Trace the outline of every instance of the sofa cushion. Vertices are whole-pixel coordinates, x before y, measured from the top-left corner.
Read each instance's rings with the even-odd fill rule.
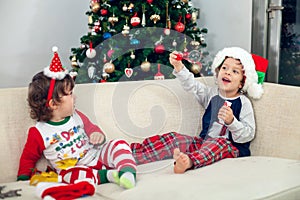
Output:
[[[300,161],[286,159],[265,157],[257,157],[253,156],[233,159],[226,159],[206,167],[188,171],[184,174],[173,174],[173,160],[162,161],[138,166],[137,186],[130,190],[123,190],[115,185],[109,184],[99,185],[98,190],[101,195],[113,199],[131,200],[135,199],[152,200],[154,196],[158,199],[197,199],[214,200],[218,199],[227,200],[266,199],[300,199]]]

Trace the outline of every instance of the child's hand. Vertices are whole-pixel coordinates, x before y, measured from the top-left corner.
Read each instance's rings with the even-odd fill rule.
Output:
[[[175,51],[169,54],[169,58],[170,64],[172,64],[176,72],[178,72],[183,69],[184,66],[181,60],[177,59],[177,55],[176,54],[180,53]]]
[[[98,132],[93,132],[93,134],[92,132],[90,136],[90,140],[89,142],[94,145],[99,144],[103,144],[105,141],[105,137],[102,133]]]
[[[226,124],[231,124],[233,121],[234,117],[233,112],[231,108],[225,105],[223,105],[220,109],[218,113],[218,118],[223,120],[225,123]]]

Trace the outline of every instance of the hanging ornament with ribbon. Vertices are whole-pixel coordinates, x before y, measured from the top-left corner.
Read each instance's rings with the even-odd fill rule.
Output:
[[[157,69],[158,67],[158,72],[155,74],[154,79],[155,80],[164,80],[165,79],[164,74],[163,75],[160,71],[160,64],[158,64]]]
[[[130,22],[132,26],[136,26],[139,25],[141,20],[140,19],[137,14],[137,12],[136,12],[133,17],[132,17]]]
[[[128,79],[129,78],[131,77],[133,73],[133,69],[131,68],[130,67],[130,63],[128,63],[128,67],[126,68],[125,68],[124,72]]]
[[[89,49],[86,50],[86,56],[91,59],[95,57],[96,55],[96,50],[93,48],[91,40],[89,44]]]
[[[142,16],[142,20],[141,24],[144,28],[146,24],[145,12],[146,12],[144,3],[142,6],[142,14],[143,12]]]
[[[185,25],[182,23],[181,22],[182,16],[180,16],[179,20],[175,26],[175,30],[179,32],[183,32],[185,29]]]

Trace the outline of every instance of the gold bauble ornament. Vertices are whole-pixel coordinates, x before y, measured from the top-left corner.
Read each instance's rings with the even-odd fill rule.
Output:
[[[105,64],[104,63],[103,69],[105,70],[103,71],[109,74],[114,72],[115,71],[115,67],[113,63],[110,62]]]
[[[146,60],[143,62],[142,61],[141,67],[142,71],[146,72],[150,71],[151,63]]]
[[[92,12],[97,13],[100,9],[100,4],[97,2],[93,3],[92,2],[91,8]]]
[[[201,72],[202,66],[203,65],[193,64],[191,68],[191,71],[195,74],[199,74]]]
[[[181,0],[181,2],[186,3],[190,2],[188,1],[190,0]]]

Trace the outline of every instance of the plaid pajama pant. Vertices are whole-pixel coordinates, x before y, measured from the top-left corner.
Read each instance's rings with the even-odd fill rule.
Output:
[[[181,152],[186,153],[193,162],[193,168],[197,168],[209,165],[215,162],[225,158],[231,158],[238,157],[239,152],[237,148],[232,145],[231,142],[224,138],[210,138],[203,140],[202,138],[185,135],[174,132],[170,132],[162,135],[157,135],[144,139],[144,141],[140,143],[131,143],[130,147],[132,150],[133,156],[138,164],[143,164],[147,163],[161,160],[171,158],[173,157],[173,152],[175,148],[179,148]]]

